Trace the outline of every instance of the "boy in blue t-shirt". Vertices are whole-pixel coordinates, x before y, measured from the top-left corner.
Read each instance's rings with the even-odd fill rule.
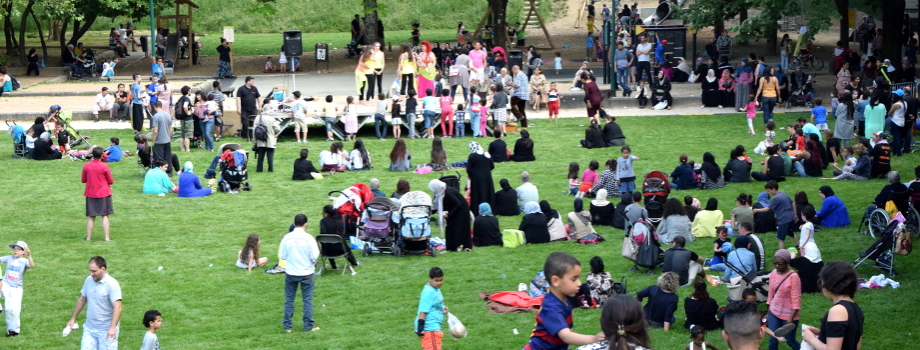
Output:
[[[120,140],[116,137],[110,138],[111,145],[107,148],[105,152],[106,158],[105,158],[107,162],[117,162],[121,160],[123,155],[123,151],[119,145]]]
[[[529,342],[523,349],[528,350],[567,350],[569,345],[585,345],[602,341],[607,338],[603,332],[593,335],[586,335],[573,332],[572,303],[571,298],[575,296],[579,290],[581,269],[580,263],[574,256],[561,252],[554,252],[547,259],[544,264],[545,275],[548,280],[550,293],[545,296],[540,311],[536,317],[536,323]]]
[[[823,99],[819,97],[814,100],[815,107],[811,110],[811,122],[816,125],[819,130],[828,130],[827,121],[827,109],[822,106]]]
[[[443,300],[443,296],[440,289],[443,284],[443,271],[438,267],[432,267],[429,271],[429,282],[424,287],[421,293],[416,320],[415,332],[421,338],[421,344],[423,349],[442,349],[442,342],[443,334],[441,330],[444,314],[448,312],[448,308],[444,306]]]
[[[622,195],[629,195],[636,190],[635,183],[634,184],[636,178],[634,172],[632,161],[639,160],[639,157],[631,155],[631,148],[628,146],[622,146],[621,151],[622,157],[617,159],[617,176],[620,180],[619,190]]]

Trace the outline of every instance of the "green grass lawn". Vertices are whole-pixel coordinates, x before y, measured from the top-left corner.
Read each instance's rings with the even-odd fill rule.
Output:
[[[45,162],[0,159],[4,208],[0,220],[0,240],[4,245],[25,239],[34,253],[36,268],[26,275],[21,337],[2,340],[2,349],[73,349],[79,346],[81,330],[64,339],[60,333],[69,318],[87,272],[86,260],[95,254],[107,258],[111,275],[120,281],[124,296],[120,343],[125,349],[138,347],[143,336],[142,315],[149,309],[161,310],[165,323],[159,333],[162,349],[372,349],[410,349],[419,347],[412,323],[419,295],[431,265],[445,270],[444,303],[466,324],[470,337],[457,341],[445,339],[447,349],[518,349],[527,342],[535,314],[489,315],[477,292],[515,290],[519,282],[528,283],[552,251],[565,251],[579,258],[586,270],[592,256],[601,256],[615,279],[627,276],[629,293],[653,284],[656,277],[628,271],[631,264],[620,256],[622,231],[600,226],[596,229],[609,240],[596,246],[563,242],[515,248],[485,247],[466,253],[448,253],[437,257],[376,255],[360,259],[364,264],[355,276],[334,273],[318,278],[315,296],[315,318],[321,331],[311,334],[282,332],[283,276],[266,274],[259,269],[249,273],[234,266],[235,256],[249,233],[262,235],[262,254],[275,264],[278,245],[297,212],[309,215],[308,232],[315,234],[328,191],[344,189],[354,183],[380,178],[384,192],[392,192],[398,179],[409,179],[414,190],[427,190],[427,182],[441,174],[392,173],[386,170],[386,159],[393,142],[374,140],[368,127],[362,132],[377,170],[341,173],[321,181],[291,182],[291,164],[302,146],[286,136],[279,141],[274,173],[256,173],[254,155],[249,168],[253,191],[233,195],[221,193],[198,199],[141,195],[142,182],[133,156],[113,165],[115,214],[112,218],[112,242],[104,242],[98,224],[93,242],[85,242],[83,185],[79,182],[81,163],[67,160]],[[627,117],[619,119],[635,155],[642,158],[635,163],[637,174],[673,169],[681,152],[699,161],[703,152],[712,151],[723,165],[731,148],[740,143],[752,149],[762,137],[747,136],[742,114],[719,116]],[[563,119],[556,125],[540,119],[530,131],[536,143],[536,163],[498,163],[493,173],[494,182],[507,177],[517,187],[519,172],[530,171],[543,197],[563,213],[570,211],[572,198],[565,196],[567,163],[577,161],[585,168],[591,159],[602,160],[619,155],[619,149],[583,149],[576,147],[583,134],[585,119]],[[920,340],[912,334],[919,302],[910,293],[917,285],[918,258],[914,256],[897,256],[899,289],[860,290],[856,298],[866,315],[864,349],[908,348]],[[785,192],[806,191],[813,204],[820,206],[818,187],[829,183],[847,205],[854,223],[848,228],[821,230],[816,238],[825,260],[852,260],[873,241],[855,231],[862,212],[885,182],[838,182],[793,178],[780,185]],[[733,184],[717,191],[676,191],[673,196],[693,195],[705,202],[710,196],[720,199],[720,209],[727,215],[738,192],[759,193],[763,183]],[[681,302],[673,331],[652,330],[653,349],[682,349],[689,341],[688,332],[680,327],[684,314]],[[816,326],[831,303],[819,294],[803,296],[802,322]],[[586,334],[598,333],[600,310],[575,310],[575,331]],[[88,132],[97,143],[119,136],[125,149],[134,149],[130,130],[101,130]],[[446,139],[450,162],[466,160],[468,139]],[[179,157],[195,162],[197,175],[203,174],[214,154],[197,150]],[[893,166],[910,179],[919,156],[911,155],[895,159]],[[431,141],[411,139],[408,143],[417,163],[427,158]],[[327,146],[320,129],[313,129],[309,145],[312,160]],[[710,255],[711,239],[699,239],[688,247],[702,255]],[[709,291],[723,305],[728,292],[722,286]],[[716,331],[706,338],[720,349],[728,348]],[[517,228],[520,218],[501,218],[502,228]],[[781,126],[800,115],[779,113],[776,122]],[[768,252],[776,250],[776,240],[766,233],[763,237]],[[879,269],[859,268],[861,278],[879,273]],[[3,156],[11,149],[8,137],[0,143]],[[679,293],[681,300],[692,292],[684,287]]]

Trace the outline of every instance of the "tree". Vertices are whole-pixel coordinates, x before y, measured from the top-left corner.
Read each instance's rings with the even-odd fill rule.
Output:
[[[787,0],[753,0],[750,7],[761,11],[742,22],[739,26],[733,27],[732,30],[738,32],[738,40],[750,40],[767,39],[769,44],[768,53],[775,54],[777,50],[776,42],[778,27],[777,22],[785,15],[789,15],[792,9],[797,7],[801,8],[801,14],[807,18],[806,23],[807,31],[801,39],[806,42],[812,40],[815,33],[829,29],[837,13],[832,4],[825,0]]]
[[[508,0],[487,0],[491,9],[491,22],[494,27],[493,42],[496,47],[506,47],[509,42],[506,27],[508,25],[506,20]]]
[[[725,21],[733,19],[744,11],[747,7],[745,1],[735,0],[699,0],[688,5],[686,9],[679,9],[675,17],[691,23],[691,29],[698,29],[706,27],[714,27],[715,36],[719,36],[725,28]]]
[[[376,0],[361,0],[363,1],[365,17],[364,18],[364,23],[365,43],[371,45],[376,42],[378,42],[378,23],[378,10],[380,7]]]
[[[849,20],[848,22],[849,15],[848,13],[850,1],[848,0],[835,0],[836,9],[839,16],[840,16],[839,25],[839,36],[838,40],[843,42],[843,49],[849,48]]]
[[[882,27],[883,41],[881,57],[891,59],[894,65],[899,65],[901,54],[901,44],[904,40],[902,34],[903,20],[906,4],[905,0],[893,0],[885,3],[882,13]]]

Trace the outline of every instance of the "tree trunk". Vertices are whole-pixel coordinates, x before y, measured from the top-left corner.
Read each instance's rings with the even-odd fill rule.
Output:
[[[365,35],[365,43],[368,45],[372,45],[378,41],[378,31],[377,33],[378,26],[377,21],[378,14],[376,10],[377,6],[377,0],[364,0],[365,18],[364,17]],[[383,47],[383,43],[381,43],[382,49]]]
[[[4,18],[4,22],[3,26],[6,43],[6,55],[12,55],[14,50],[13,43],[13,36],[14,34],[12,30],[13,29],[11,20],[12,10],[12,1],[7,1],[3,6],[3,12],[5,12]]]
[[[26,47],[26,40],[25,35],[26,29],[26,25],[28,18],[27,14],[30,12],[36,0],[29,0],[29,1],[25,9],[22,13],[20,20],[19,41],[20,47],[20,64],[24,66],[26,63],[26,56],[27,52]]]
[[[837,39],[843,43],[843,48],[845,49],[849,48],[849,16],[848,14],[849,0],[835,0],[835,4],[839,15],[841,16],[840,20],[839,39]]]
[[[84,19],[85,20],[81,26],[79,21],[74,21],[74,31],[72,36],[69,41],[69,44],[76,45],[94,23],[98,15],[94,12],[86,15]]]
[[[29,13],[33,19],[36,25],[41,43],[43,54],[43,58],[46,59],[48,58],[48,54],[47,45],[44,37],[42,28],[41,24],[36,16],[33,9]]]
[[[724,20],[718,20],[714,25],[714,38],[717,38],[722,35],[722,33],[725,29],[725,25]]]
[[[739,13],[739,23],[743,23],[748,17],[748,10],[749,9],[745,8]],[[746,46],[748,45],[748,41],[744,40],[738,42],[739,46]]]
[[[900,63],[901,51],[903,18],[905,7],[905,0],[895,0],[887,3],[886,8],[883,12],[882,17],[883,41],[881,55],[881,59],[888,58],[895,64]]]
[[[775,25],[776,21],[772,21],[773,24],[768,32],[770,33],[767,39],[767,43],[768,47],[767,50],[767,54],[772,55],[777,55],[778,43],[777,41],[778,29],[777,25]]]
[[[60,32],[59,30],[58,39],[61,52],[62,56],[63,55],[63,51],[67,49],[66,46],[67,45],[65,41],[65,35],[67,31],[67,22],[63,21],[61,21]]]
[[[60,32],[61,32],[60,28],[62,24],[62,21],[56,19],[51,21],[49,25],[49,36],[48,40],[51,41],[56,41],[60,40]]]
[[[507,22],[506,20],[508,0],[488,0],[488,4],[492,11],[491,13],[492,21],[494,27],[493,42],[496,47],[508,47],[510,40],[507,35]]]

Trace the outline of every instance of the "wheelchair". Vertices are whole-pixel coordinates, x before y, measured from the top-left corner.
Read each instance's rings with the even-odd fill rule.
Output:
[[[864,234],[868,234],[873,238],[879,238],[889,225],[891,218],[887,211],[882,207],[878,207],[873,210],[864,212],[858,231]],[[920,236],[920,213],[910,204],[908,208],[902,211],[905,221],[905,229],[909,231],[914,237]],[[863,225],[868,229],[863,231]]]

